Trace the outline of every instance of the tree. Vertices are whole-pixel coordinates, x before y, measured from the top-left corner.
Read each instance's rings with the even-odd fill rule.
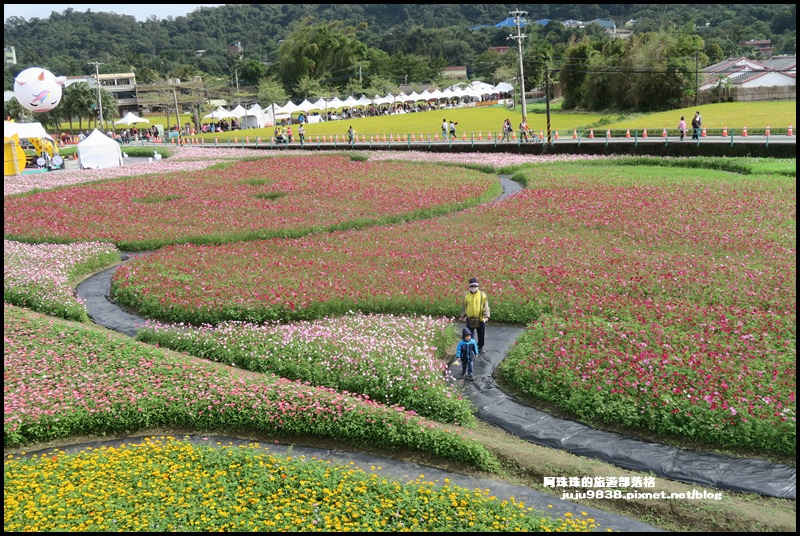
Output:
[[[236,62],[235,68],[238,69],[238,73],[239,83],[243,85],[255,86],[258,85],[261,80],[267,76],[267,69],[265,65],[257,59],[252,58]]]
[[[266,79],[259,82],[257,97],[259,102],[264,103],[274,103],[281,106],[289,100],[286,92],[281,83],[275,80]]]
[[[507,53],[503,54],[495,50],[488,50],[476,56],[473,64],[472,77],[481,80],[487,79],[493,76],[499,69],[506,68],[510,69],[515,72],[514,61],[515,56]],[[512,77],[514,76],[512,71]]]
[[[311,97],[316,97],[320,96],[325,92],[319,80],[313,79],[304,75],[298,81],[294,89],[294,93],[305,100]]]
[[[559,76],[563,98],[562,108],[571,109],[586,106],[586,93],[588,89],[585,83],[588,74],[587,70],[591,58],[597,54],[587,37],[580,41],[571,43],[565,50],[566,59],[562,64]]]
[[[438,79],[446,65],[443,59],[434,59],[426,56],[399,54],[392,58],[392,70],[397,81],[406,84],[416,82],[426,82]]]
[[[101,88],[100,90],[102,103],[102,115],[104,122],[108,123],[114,118],[119,116],[119,107],[115,98],[105,89]],[[101,125],[101,128],[105,128],[107,125]]]
[[[73,121],[77,118],[79,125],[79,131],[83,131],[82,120],[96,116],[91,106],[96,104],[97,100],[96,95],[96,90],[90,87],[88,83],[84,82],[80,82],[69,85],[65,88],[59,108],[62,112],[62,116],[70,123],[70,133],[73,133]]]
[[[278,52],[280,77],[286,87],[295,87],[300,79],[305,76],[310,79],[329,80],[343,86],[352,75],[353,69],[359,60],[365,58],[367,46],[354,38],[355,28],[344,26],[342,22],[336,21],[312,25],[310,20],[306,19],[300,23],[297,29],[288,36],[280,46]]]
[[[501,65],[493,72],[489,78],[495,86],[501,82],[507,82],[513,85],[513,81],[516,77],[516,71],[512,68],[507,66]],[[487,78],[486,76],[481,78]]]
[[[200,75],[200,71],[193,65],[183,64],[178,64],[171,70],[172,78],[189,81],[194,79],[194,76]]]
[[[7,118],[9,117],[17,122],[30,122],[32,118],[33,113],[23,107],[14,96],[10,100],[4,103],[4,117]]]
[[[389,79],[379,76],[373,76],[370,81],[370,85],[364,90],[370,97],[376,95],[384,96],[388,94],[395,94],[399,92],[399,88],[398,85]]]
[[[704,50],[705,55],[708,56],[710,63],[714,64],[725,60],[725,56],[722,48],[719,43],[715,42],[706,42],[706,46]]]

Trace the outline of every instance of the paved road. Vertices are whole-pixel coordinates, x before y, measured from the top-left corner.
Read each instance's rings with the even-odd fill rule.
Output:
[[[607,137],[598,135],[593,138],[583,136],[574,139],[571,135],[557,138],[553,134],[548,145],[556,146],[563,145],[604,145],[610,143],[662,145],[666,144],[701,145],[705,144],[718,145],[744,144],[751,145],[764,145],[775,144],[779,145],[796,144],[796,136],[778,135],[766,136],[760,135],[746,136],[709,136],[694,140],[687,138],[681,142],[679,137],[642,136],[620,137]],[[486,147],[543,146],[542,141],[528,142],[513,140],[504,142],[495,137],[488,139],[485,133],[479,138],[477,134],[469,133],[466,138],[462,136],[455,140],[437,140],[426,135],[422,137],[418,136],[412,139],[410,134],[403,138],[396,135],[383,137],[383,135],[361,138],[351,145],[357,148],[370,147],[404,147],[419,148],[423,147],[474,146]],[[311,136],[302,144],[297,141],[287,145],[273,142],[267,137],[248,136],[244,130],[238,133],[217,137],[217,142],[207,139],[200,143],[194,143],[195,137],[184,141],[187,145],[194,145],[228,147],[282,147],[297,148],[304,147],[313,148],[318,146],[346,148],[350,146],[341,136],[337,142],[323,136]],[[147,142],[135,142],[132,146],[175,146],[171,143],[154,144]]]

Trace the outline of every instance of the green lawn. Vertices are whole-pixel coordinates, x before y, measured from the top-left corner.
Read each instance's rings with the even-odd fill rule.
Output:
[[[722,103],[649,114],[624,115],[613,113],[596,113],[562,112],[559,104],[551,105],[550,126],[552,131],[558,130],[561,137],[571,137],[576,129],[584,137],[590,128],[596,129],[598,135],[602,135],[606,129],[639,131],[639,135],[647,128],[649,136],[659,136],[664,128],[675,130],[682,115],[689,121],[697,108],[702,112],[704,125],[710,134],[719,135],[723,128],[739,133],[745,125],[751,133],[758,133],[770,125],[773,135],[784,135],[789,126],[796,127],[796,101],[755,103]],[[408,135],[432,137],[440,134],[442,119],[458,122],[457,133],[459,137],[480,133],[485,138],[490,131],[494,137],[501,131],[503,121],[508,117],[516,130],[521,118],[521,107],[512,110],[502,106],[464,108],[326,122],[306,125],[306,139],[315,140],[317,136],[345,136],[351,125],[359,137]],[[273,135],[273,127],[225,133],[208,134],[197,136],[208,140],[246,137],[268,139]],[[528,124],[535,132],[547,130],[546,105],[539,103],[528,105]],[[150,116],[150,124],[167,124],[166,116]],[[182,114],[180,123],[192,122],[191,114]],[[61,129],[68,130],[69,124],[64,124]],[[171,117],[170,124],[174,126],[175,118]],[[296,136],[297,125],[293,125],[293,130]],[[120,132],[125,126],[118,126]]]

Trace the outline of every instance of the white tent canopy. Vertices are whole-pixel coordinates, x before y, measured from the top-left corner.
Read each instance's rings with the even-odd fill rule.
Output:
[[[291,114],[300,111],[304,111],[302,108],[290,101],[289,100],[286,104],[280,107],[276,107],[276,114]]]
[[[342,107],[343,105],[343,101],[342,101],[337,97],[335,97],[329,101],[327,101],[327,108],[330,109],[335,110]]]
[[[220,106],[219,108],[208,114],[203,117],[205,119],[226,119],[230,118],[235,117],[232,113],[226,110]]]
[[[240,104],[230,112],[233,116],[239,118],[244,116],[248,113],[246,109]]]
[[[446,88],[442,93],[442,97],[440,97],[446,99],[449,101],[455,98],[459,98],[463,95],[462,94],[459,90],[459,92],[454,91],[450,88]]]
[[[39,122],[29,123],[20,123],[8,121],[4,121],[4,137],[9,138],[16,134],[20,139],[29,138],[45,138],[54,141],[52,137],[47,134],[45,130]]]
[[[96,169],[116,167],[123,165],[122,151],[118,143],[101,132],[95,129],[86,139],[78,144],[77,151],[80,169]]]
[[[351,95],[342,103],[342,107],[347,107],[351,108],[355,106],[358,106],[359,104],[358,100],[356,99]]]
[[[495,86],[495,88],[496,92],[512,92],[514,88],[512,85],[506,82],[501,82]]]
[[[327,103],[324,98],[320,98],[314,103],[313,104],[313,108],[310,109],[314,110],[318,110],[322,111],[326,109],[327,107]]]
[[[322,108],[318,108],[316,104],[312,103],[307,99],[306,99],[298,106],[302,111],[307,112],[317,109],[324,109],[324,107]]]
[[[439,99],[443,98],[442,92],[438,89],[436,89],[430,92],[430,98],[433,99],[439,100]]]
[[[473,81],[468,87],[467,89],[476,92],[481,95],[490,95],[497,92],[495,89],[495,87],[487,83],[479,81]]]
[[[267,120],[265,113],[259,105],[255,103],[247,110],[244,113],[240,118],[240,128],[244,129],[251,128],[263,128],[266,124]]]
[[[149,119],[139,117],[132,113],[133,112],[128,112],[124,117],[115,121],[114,123],[117,124],[133,125],[139,123],[150,123]]]

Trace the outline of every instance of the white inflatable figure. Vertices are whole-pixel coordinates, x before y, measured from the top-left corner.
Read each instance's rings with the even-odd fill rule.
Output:
[[[63,87],[66,77],[57,77],[47,70],[39,67],[33,67],[24,70],[15,77],[14,90],[14,95],[19,103],[25,108],[33,112],[40,113],[51,111],[60,103]]]
[[[154,154],[154,157],[157,161],[162,159],[162,155],[160,154],[156,151]]]

